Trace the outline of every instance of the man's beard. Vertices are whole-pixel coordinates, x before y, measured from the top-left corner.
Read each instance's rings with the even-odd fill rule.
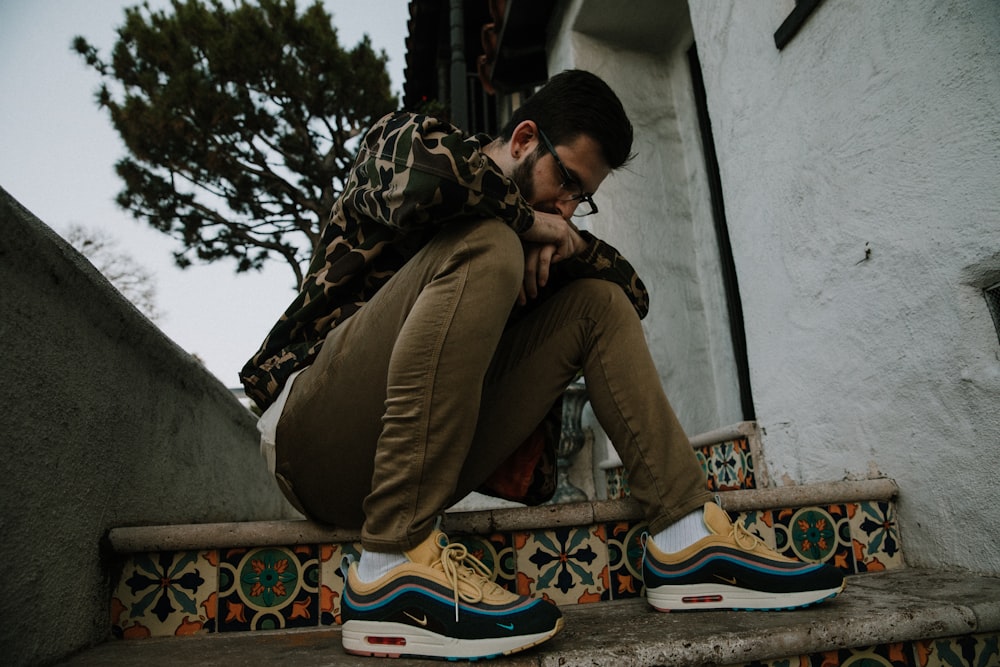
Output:
[[[514,168],[511,179],[518,188],[523,198],[530,203],[534,195],[534,188],[532,172],[539,156],[539,151],[535,150]]]

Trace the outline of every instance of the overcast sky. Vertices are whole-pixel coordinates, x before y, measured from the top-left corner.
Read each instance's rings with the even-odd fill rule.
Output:
[[[119,242],[117,250],[129,254],[155,275],[160,328],[184,349],[199,356],[211,372],[230,388],[238,385],[237,373],[293,297],[290,270],[281,261],[261,273],[236,274],[231,260],[181,270],[174,265],[171,252],[178,249],[178,243],[116,207],[113,199],[121,187],[113,164],[126,153],[106,114],[93,101],[99,78],[70,47],[73,36],[82,35],[107,58],[126,8],[141,3],[118,0],[0,0],[0,153],[0,186],[61,235],[73,224],[102,229]],[[402,97],[408,0],[324,0],[344,47],[354,46],[367,32],[376,50],[386,51],[393,92]],[[168,0],[148,0],[152,8],[170,7]],[[300,8],[312,1],[299,0]]]

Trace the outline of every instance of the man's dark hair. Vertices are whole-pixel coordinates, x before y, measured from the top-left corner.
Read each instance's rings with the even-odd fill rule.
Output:
[[[631,158],[633,128],[618,97],[605,82],[594,74],[581,70],[566,70],[554,76],[515,111],[510,121],[501,131],[503,141],[510,141],[515,127],[525,120],[533,120],[554,145],[567,145],[583,133],[597,141],[607,164],[612,170],[621,167]]]

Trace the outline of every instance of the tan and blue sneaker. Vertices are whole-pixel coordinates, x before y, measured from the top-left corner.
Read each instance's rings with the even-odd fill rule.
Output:
[[[345,651],[352,654],[381,657],[407,656],[473,660],[511,654],[539,644],[551,638],[561,630],[564,622],[558,607],[546,601],[512,594],[493,582],[490,570],[461,544],[451,544],[444,533],[438,532],[406,554],[409,562],[394,568],[382,578],[370,583],[363,583],[358,576],[356,563],[347,568],[341,614],[343,622],[342,641]]]
[[[724,510],[713,502],[704,506],[704,522],[711,535],[701,539],[682,551],[668,554],[660,551],[650,538],[646,540],[643,562],[643,576],[649,604],[660,611],[718,609],[741,610],[777,610],[804,607],[833,598],[845,588],[844,575],[835,567],[820,563],[804,563],[785,557],[770,549],[741,525],[732,523]]]

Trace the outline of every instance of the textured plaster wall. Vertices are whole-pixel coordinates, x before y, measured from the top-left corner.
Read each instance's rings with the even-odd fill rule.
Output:
[[[771,36],[794,4],[721,1],[691,3],[691,18],[705,77],[744,308],[756,412],[765,432],[764,447],[772,476],[792,484],[882,473],[900,482],[899,517],[908,563],[1000,573],[1000,487],[996,483],[1000,422],[1000,344],[981,291],[1000,280],[1000,3],[991,0],[887,2],[844,0],[822,4],[783,52],[776,49]]]
[[[103,544],[107,530],[115,526],[295,517],[295,513],[278,493],[258,455],[254,420],[222,385],[185,352],[177,347],[127,302],[88,263],[41,222],[0,189],[0,340],[6,365],[0,396],[0,440],[4,477],[0,490],[0,561],[5,562],[3,611],[0,620],[0,650],[6,664],[44,664],[110,636],[110,579],[115,560]]]
[[[549,68],[553,73],[572,66],[592,71],[606,80],[621,98],[635,129],[634,160],[605,181],[596,197],[601,213],[582,222],[621,251],[632,263],[650,291],[651,310],[643,325],[664,386],[683,426],[692,435],[736,423],[743,419],[710,204],[702,150],[685,51],[692,41],[684,4],[641,1],[621,8],[633,12],[610,19],[605,2],[572,2],[556,20],[562,27],[552,44]],[[629,32],[642,20],[640,36]]]

